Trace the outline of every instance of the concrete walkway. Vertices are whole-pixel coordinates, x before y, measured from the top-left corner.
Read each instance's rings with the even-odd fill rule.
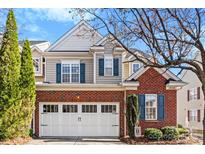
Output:
[[[100,138],[84,137],[71,137],[69,138],[40,138],[31,140],[28,144],[31,145],[122,145],[126,143],[121,142],[119,139],[115,138]]]

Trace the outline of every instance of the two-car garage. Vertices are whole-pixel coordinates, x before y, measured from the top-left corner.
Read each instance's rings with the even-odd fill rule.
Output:
[[[105,102],[99,103],[92,103],[88,102],[80,103],[53,103],[55,102],[50,103],[40,102],[39,105],[39,120],[40,118],[39,125],[39,136],[49,137],[82,136],[115,136],[119,136],[119,103],[109,103]]]

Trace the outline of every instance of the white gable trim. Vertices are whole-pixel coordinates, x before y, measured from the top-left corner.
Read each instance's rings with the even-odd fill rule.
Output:
[[[113,37],[109,34],[103,38],[96,43],[95,45],[99,46],[100,45],[104,45],[104,43],[108,38],[109,40],[109,36],[110,38]],[[114,42],[120,45],[121,47],[121,44],[116,40],[114,38],[112,42]]]
[[[45,50],[48,51],[49,51],[53,49],[54,48],[65,39],[70,37],[73,32],[77,30],[77,29],[83,25],[84,25],[89,29],[93,30],[95,29],[88,24],[88,23],[83,20],[82,20],[70,30],[68,31],[61,37],[55,42],[47,49]],[[103,37],[99,32],[95,30],[96,34],[100,37],[103,38]]]
[[[46,44],[50,45],[51,44],[47,41],[45,42],[40,43],[33,45],[31,45],[31,47],[38,46],[38,45],[42,45]]]
[[[40,53],[44,52],[36,46],[32,46],[31,49],[32,51],[35,50]]]
[[[160,73],[161,74],[163,74],[161,75],[167,79],[171,78],[175,80],[180,80],[178,77],[168,70],[167,71],[163,68],[153,68]],[[137,79],[139,77],[147,70],[151,67],[145,67],[147,68],[141,67],[138,71],[130,76],[127,80]]]

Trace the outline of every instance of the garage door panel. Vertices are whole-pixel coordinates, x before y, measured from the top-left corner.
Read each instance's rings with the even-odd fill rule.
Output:
[[[47,103],[45,107],[45,104],[40,105],[40,109],[43,114],[40,115],[40,124],[41,124],[40,128],[41,136],[119,136],[119,104],[117,103],[113,105],[113,103],[102,103],[104,104],[96,103],[97,104],[91,103],[81,103],[83,104],[78,103],[74,104],[75,103],[70,103],[58,104],[58,108]],[[49,113],[47,112],[44,113],[44,111],[49,111]]]

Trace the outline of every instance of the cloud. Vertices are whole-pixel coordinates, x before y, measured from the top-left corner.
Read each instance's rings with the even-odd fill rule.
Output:
[[[63,23],[71,22],[76,23],[80,21],[81,19],[80,15],[79,14],[75,9],[63,8],[34,8],[30,9],[15,9],[20,13],[18,14],[22,14],[26,19],[31,21],[32,22],[41,20],[42,21],[51,21]],[[84,17],[85,20],[91,19],[91,15],[87,14],[85,14]]]
[[[45,24],[51,24],[55,22],[66,25],[66,24],[70,25],[71,23],[75,24],[81,20],[81,18],[77,11],[73,10],[75,9],[61,8],[16,8],[14,10],[18,26],[19,32],[19,37],[22,38],[29,37],[46,39],[47,38],[53,38],[53,34],[48,32],[49,31],[45,28],[50,26]],[[4,24],[5,24],[6,16],[7,12],[6,14],[2,14],[0,10],[0,18],[5,20],[0,20],[0,26]],[[87,15],[83,18],[85,19],[89,19],[92,17],[88,15]]]
[[[48,9],[32,9],[32,11],[36,14],[34,15],[38,16],[38,19],[43,20],[51,21],[60,22],[64,23],[69,21],[73,21],[73,22],[81,20],[80,19],[80,18],[75,16],[74,18],[74,15],[71,10],[72,9],[58,8],[54,8],[50,9],[50,8]]]
[[[27,24],[27,26],[26,24],[24,28],[23,26],[24,30],[26,30],[32,32],[40,32],[40,27],[35,24]]]

